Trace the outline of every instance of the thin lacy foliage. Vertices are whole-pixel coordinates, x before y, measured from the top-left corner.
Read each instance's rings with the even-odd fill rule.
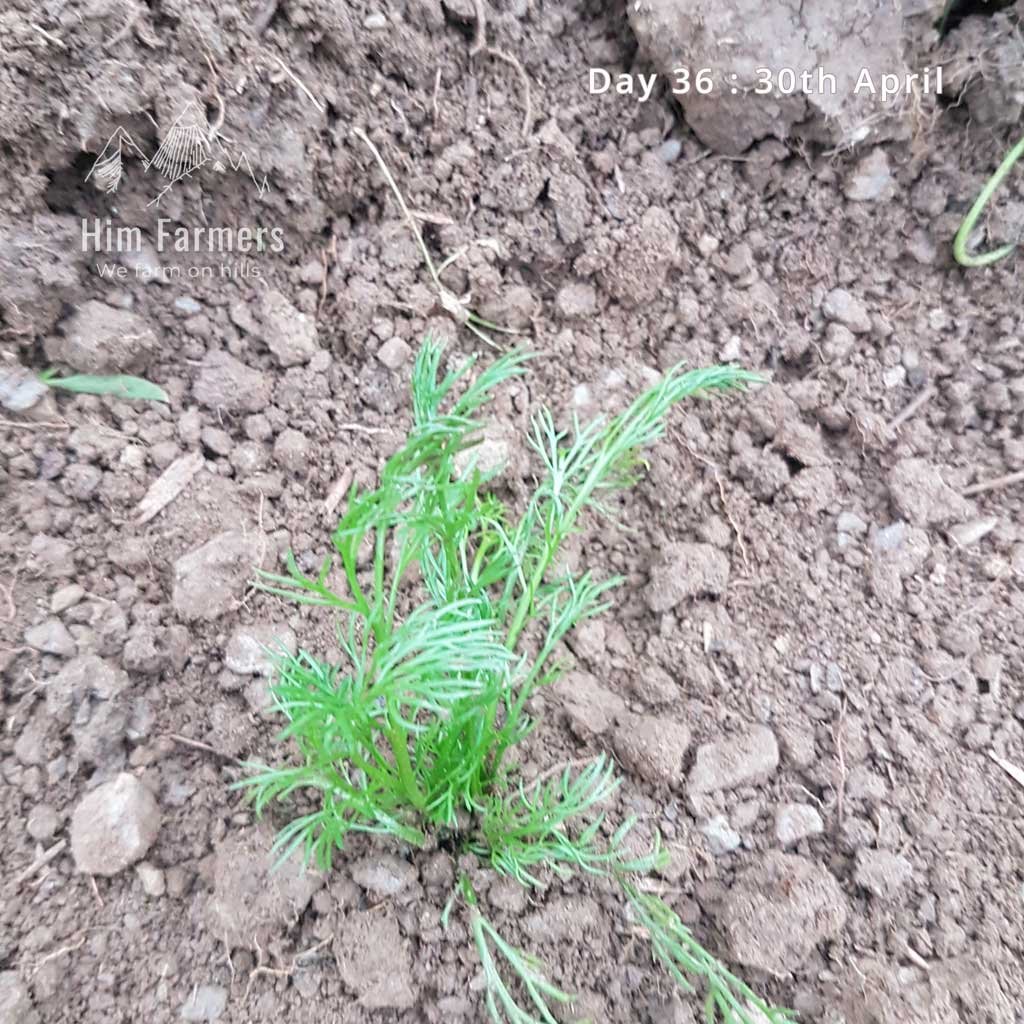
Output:
[[[244,782],[258,811],[300,795],[316,809],[292,819],[276,840],[282,858],[298,850],[325,870],[350,831],[382,833],[421,847],[438,828],[454,831],[465,848],[526,885],[537,884],[540,869],[625,878],[654,869],[664,857],[659,846],[639,857],[625,848],[631,821],[604,839],[601,809],[619,786],[611,764],[600,757],[576,773],[570,768],[526,785],[508,759],[509,752],[535,727],[526,710],[530,695],[559,676],[555,653],[574,625],[607,609],[607,594],[620,580],[558,574],[552,569],[560,548],[588,510],[605,513],[609,496],[632,485],[643,465],[642,451],[663,434],[667,412],[681,399],[740,388],[758,378],[734,367],[671,371],[618,416],[560,431],[547,408],[534,416],[528,440],[538,462],[538,484],[517,520],[487,488],[493,475],[478,468],[473,450],[482,435],[481,411],[498,386],[523,374],[530,355],[512,351],[472,377],[473,361],[444,374],[441,347],[427,339],[418,354],[412,377],[413,424],[403,447],[387,461],[373,490],[351,489],[345,514],[331,535],[332,549],[314,576],[304,574],[289,554],[285,574],[261,573],[262,589],[294,601],[336,609],[341,660],[327,663],[308,651],[278,656],[272,700],[287,722],[279,738],[292,742],[299,756],[291,766],[256,766]],[[462,892],[473,909],[473,932],[487,977],[487,1004],[495,1020],[532,1021],[500,981],[495,953],[511,968],[543,1021],[552,1020],[546,1001],[568,998],[544,980],[532,958],[505,944],[477,909],[466,884]]]

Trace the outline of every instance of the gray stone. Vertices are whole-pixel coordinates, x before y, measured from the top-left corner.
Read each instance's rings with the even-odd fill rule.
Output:
[[[808,804],[790,803],[779,806],[776,814],[775,829],[776,838],[783,847],[793,846],[803,840],[824,833],[824,823],[817,809]]]
[[[144,857],[158,834],[161,822],[161,813],[153,794],[132,775],[122,773],[90,792],[80,800],[72,815],[70,833],[72,854],[78,870],[86,874],[112,876]]]
[[[240,626],[233,631],[225,649],[225,665],[230,671],[239,675],[254,675],[269,676],[273,674],[275,658],[279,652],[294,655],[297,650],[297,640],[294,632],[287,624],[275,623],[260,623]]]
[[[40,402],[48,392],[47,386],[41,381],[36,373],[17,365],[0,366],[0,404],[7,410],[20,413],[28,410]]]
[[[890,167],[887,153],[881,148],[874,148],[855,165],[847,177],[844,187],[844,193],[849,200],[867,202],[891,199],[895,191],[895,184]]]
[[[68,584],[55,591],[51,598],[50,605],[50,611],[56,615],[79,603],[86,592],[80,584]]]
[[[202,546],[179,558],[175,564],[172,603],[175,611],[184,621],[214,620],[231,610],[241,598],[245,584],[254,574],[259,565],[262,552],[257,536],[236,531],[228,531],[218,535]]]
[[[162,896],[166,890],[166,878],[163,870],[147,861],[136,865],[136,873],[144,892],[148,895],[154,897]]]
[[[188,999],[182,1006],[180,1015],[183,1020],[190,1022],[207,1022],[217,1020],[223,1013],[227,1005],[228,991],[224,987],[215,985],[198,985],[192,991]]]
[[[389,370],[396,371],[406,364],[412,355],[412,351],[409,345],[401,338],[396,336],[385,342],[376,353],[377,359]]]
[[[39,804],[32,808],[27,819],[27,830],[32,837],[38,841],[43,842],[53,837],[60,825],[60,819],[55,809],[50,804]]]
[[[77,653],[77,647],[73,637],[60,620],[56,618],[49,618],[38,624],[27,629],[24,634],[25,641],[31,647],[44,653],[52,654],[67,658],[72,657]]]
[[[701,745],[697,751],[695,763],[689,774],[687,789],[689,794],[695,795],[764,781],[773,774],[779,763],[779,747],[774,733],[764,725],[755,725],[742,734],[726,739]]]
[[[994,516],[987,516],[973,519],[956,525],[950,528],[948,532],[951,539],[960,547],[968,547],[978,542],[997,527],[1000,520]]]
[[[701,824],[698,828],[707,841],[708,848],[713,855],[718,856],[729,853],[737,849],[741,843],[741,838],[737,832],[733,830],[725,816],[718,815]]]
[[[853,334],[861,334],[868,333],[871,328],[871,322],[867,310],[861,301],[844,289],[836,288],[829,292],[825,297],[822,304],[822,312],[828,320],[839,323],[849,329]]]

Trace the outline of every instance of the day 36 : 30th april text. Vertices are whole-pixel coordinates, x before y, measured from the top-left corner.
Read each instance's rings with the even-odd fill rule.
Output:
[[[748,74],[742,77],[736,72],[714,72],[709,68],[676,67],[665,77],[669,91],[676,95],[694,94],[704,96],[714,93],[787,96],[792,95],[810,95],[833,96],[839,93],[838,77],[822,67],[800,70],[789,68],[754,68],[752,85]],[[853,96],[866,96],[884,102],[916,93],[939,95],[943,89],[943,68],[927,66],[921,72],[883,73],[862,67],[850,91]],[[659,74],[613,73],[604,68],[588,68],[588,90],[592,95],[615,94],[635,97],[642,103],[651,98],[660,80]]]

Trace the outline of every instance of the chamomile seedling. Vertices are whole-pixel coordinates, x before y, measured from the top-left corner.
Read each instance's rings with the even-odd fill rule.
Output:
[[[296,850],[325,870],[352,831],[378,833],[420,848],[446,834],[460,849],[528,887],[540,884],[539,872],[599,876],[618,882],[660,960],[684,987],[701,978],[712,1015],[735,1024],[752,1024],[748,1002],[775,1024],[790,1018],[761,1000],[699,945],[666,904],[634,881],[665,863],[660,843],[638,855],[627,841],[634,822],[626,820],[605,839],[603,809],[619,784],[611,763],[600,756],[585,766],[559,767],[527,782],[509,755],[539,723],[529,715],[530,696],[559,677],[558,646],[577,624],[608,609],[608,594],[621,580],[558,574],[555,557],[588,512],[601,512],[609,495],[633,485],[643,464],[642,452],[663,434],[667,413],[682,399],[738,390],[758,377],[727,365],[686,372],[676,367],[614,418],[561,430],[546,408],[534,416],[529,442],[539,461],[538,484],[518,518],[488,490],[492,475],[464,462],[481,434],[480,412],[498,386],[523,374],[530,356],[520,351],[505,354],[471,379],[472,361],[442,374],[442,348],[428,339],[417,356],[412,377],[413,424],[403,447],[386,461],[375,490],[350,489],[347,509],[331,536],[332,550],[314,576],[304,574],[290,555],[285,574],[261,573],[260,587],[271,593],[337,611],[342,661],[326,661],[305,650],[278,658],[273,703],[287,721],[280,738],[292,742],[298,756],[290,764],[252,767],[245,781],[258,813],[301,792],[315,808],[293,819],[280,833],[276,845],[282,859]],[[505,942],[480,910],[467,878],[458,883],[486,980],[486,1006],[494,1021],[552,1022],[550,1005],[570,998],[548,981],[536,960]],[[529,998],[529,1009],[519,1005],[503,978],[506,969]]]

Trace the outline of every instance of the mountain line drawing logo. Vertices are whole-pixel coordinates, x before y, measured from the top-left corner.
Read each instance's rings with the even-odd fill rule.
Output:
[[[92,182],[98,190],[108,195],[116,192],[122,183],[125,172],[125,157],[131,155],[138,158],[146,172],[154,171],[163,181],[156,195],[146,206],[159,205],[162,199],[180,182],[190,177],[206,165],[219,172],[242,171],[248,175],[260,197],[271,188],[267,176],[258,177],[246,153],[238,147],[232,152],[229,140],[220,133],[219,127],[207,128],[205,117],[195,102],[190,101],[172,123],[154,155],[150,158],[127,130],[120,125],[115,129],[83,180]]]

